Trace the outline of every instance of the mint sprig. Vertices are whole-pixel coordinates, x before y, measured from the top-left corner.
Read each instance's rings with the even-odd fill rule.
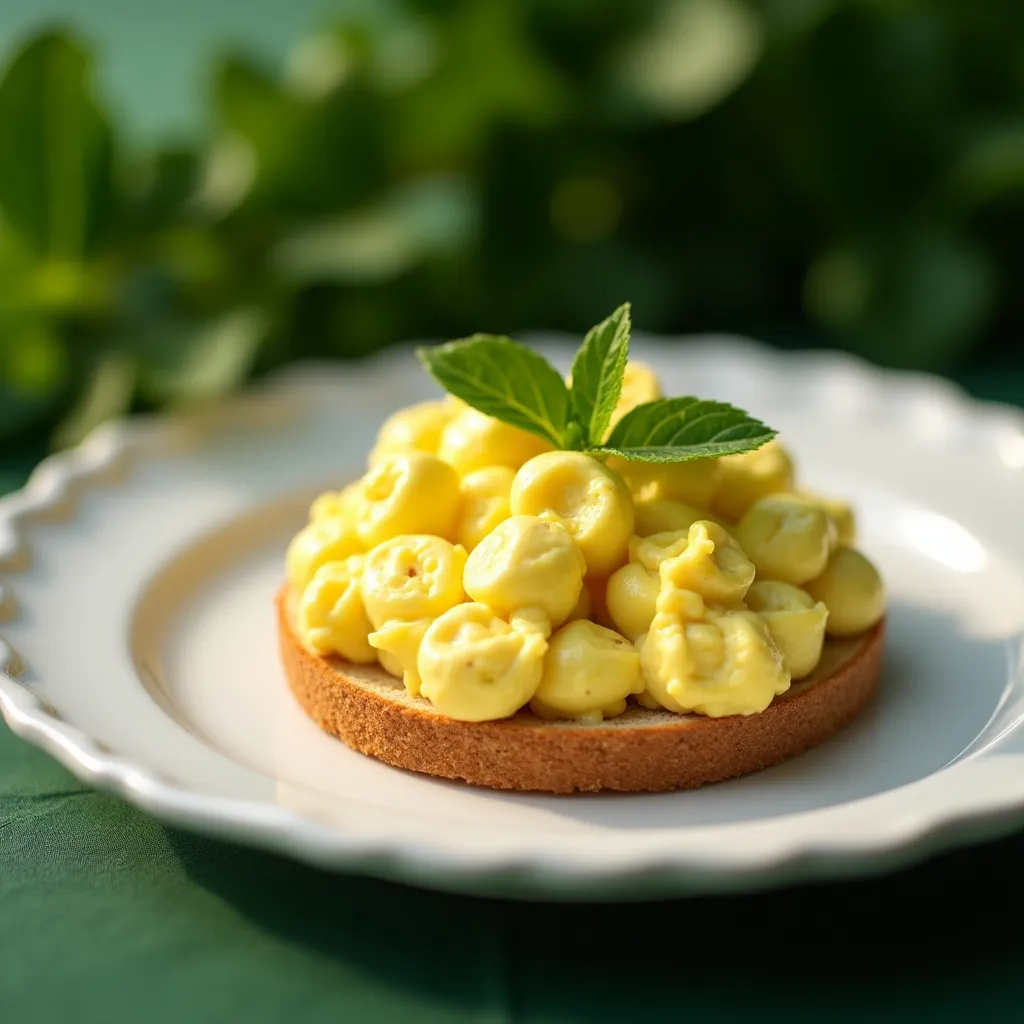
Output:
[[[639,405],[625,414],[618,422],[605,443],[595,450],[601,454],[612,454],[636,461],[664,462],[687,461],[740,453],[758,447],[774,436],[775,432],[743,411],[723,402],[686,397],[677,397],[657,400]]]
[[[482,334],[417,351],[426,370],[449,392],[485,414],[539,436],[558,449],[584,451],[598,457],[613,455],[639,462],[682,462],[756,450],[776,435],[773,429],[728,403],[689,397],[667,398],[645,403],[624,414],[604,440],[620,398],[629,349],[630,308],[627,302],[587,334],[573,361],[570,387],[544,357],[509,338]]]
[[[427,370],[447,390],[481,412],[542,437],[556,447],[562,447],[569,420],[569,395],[560,374],[543,356],[505,337],[478,334],[462,340],[427,349],[420,349],[418,353]]]
[[[584,429],[585,440],[600,442],[607,433],[613,413],[620,399],[623,379],[628,356],[631,323],[630,306],[626,303],[619,307],[608,318],[588,332],[575,356],[572,366],[570,396],[575,419]]]

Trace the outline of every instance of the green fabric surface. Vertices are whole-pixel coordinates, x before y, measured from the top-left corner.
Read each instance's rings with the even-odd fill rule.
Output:
[[[117,799],[88,790],[56,763],[0,726],[0,1021],[120,1024],[174,1021],[503,1022],[716,1020],[859,1021],[870,1019],[915,1021],[1014,1020],[1024,1015],[1024,929],[1019,921],[1024,835],[939,857],[919,867],[875,880],[794,888],[763,895],[621,906],[508,904],[439,894],[314,870],[279,857],[195,836],[160,824]],[[1024,374],[995,371],[968,380],[975,391],[1006,400],[1024,398]],[[0,459],[0,478],[10,487],[29,469],[32,453]]]

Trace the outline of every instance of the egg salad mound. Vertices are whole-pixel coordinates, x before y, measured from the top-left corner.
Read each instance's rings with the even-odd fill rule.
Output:
[[[630,704],[711,718],[755,715],[818,667],[828,640],[857,636],[874,627],[885,614],[885,592],[877,568],[857,549],[854,513],[846,502],[799,487],[792,455],[777,438],[748,453],[676,463],[644,463],[555,449],[538,438],[450,398],[397,411],[384,422],[360,480],[314,500],[307,523],[289,546],[285,568],[295,607],[294,632],[308,653],[363,665],[377,663],[415,696],[457,722],[493,722],[526,710],[539,718],[594,723],[622,714]],[[615,419],[661,392],[657,378],[648,366],[630,361]]]

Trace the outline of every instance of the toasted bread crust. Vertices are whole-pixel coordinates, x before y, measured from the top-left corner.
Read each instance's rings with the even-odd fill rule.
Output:
[[[880,670],[884,622],[854,641],[828,642],[820,668],[811,678],[796,684],[760,714],[713,719],[631,707],[624,715],[597,725],[542,721],[526,710],[507,720],[477,723],[458,722],[439,714],[426,700],[409,697],[401,683],[376,666],[357,665],[308,653],[292,630],[287,589],[277,595],[281,654],[292,691],[309,717],[352,749],[400,768],[497,789],[567,793],[578,791],[663,791],[694,787],[749,773],[789,759],[830,737],[862,709],[874,691]]]

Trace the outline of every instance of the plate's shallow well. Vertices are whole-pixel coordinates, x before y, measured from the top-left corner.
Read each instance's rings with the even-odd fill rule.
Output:
[[[351,752],[315,727],[294,703],[278,663],[272,596],[281,579],[283,551],[314,493],[356,474],[378,423],[393,407],[432,393],[405,352],[350,371],[293,372],[262,391],[215,414],[153,425],[109,428],[79,450],[43,467],[26,492],[0,504],[0,581],[7,593],[3,626],[22,684],[0,678],[0,698],[10,724],[86,777],[171,820],[282,849],[317,862],[441,887],[516,896],[623,897],[767,885],[791,879],[881,869],[959,839],[991,834],[1024,821],[1024,750],[1019,648],[1024,624],[1024,545],[1013,515],[1024,493],[1024,434],[1015,413],[969,403],[935,381],[879,374],[837,357],[779,357],[748,343],[723,340],[683,346],[639,342],[640,354],[661,369],[668,389],[734,400],[777,426],[796,454],[803,483],[854,498],[863,546],[882,567],[891,594],[887,646],[879,698],[837,738],[787,764],[740,780],[678,794],[562,797],[495,793],[400,772]],[[551,354],[564,364],[567,352],[551,341]]]

